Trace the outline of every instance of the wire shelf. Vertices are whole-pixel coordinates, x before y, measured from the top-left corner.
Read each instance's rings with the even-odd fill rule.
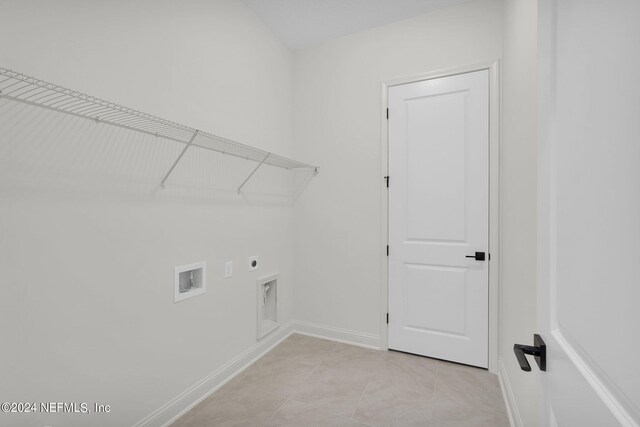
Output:
[[[238,193],[261,165],[268,165],[289,170],[298,169],[312,169],[317,173],[319,167],[294,160],[225,138],[129,108],[41,80],[4,68],[0,67],[0,97],[124,128],[169,139],[186,145],[183,150],[161,182],[162,187],[188,148],[195,147],[218,152],[252,161],[258,164],[256,168],[238,188]]]

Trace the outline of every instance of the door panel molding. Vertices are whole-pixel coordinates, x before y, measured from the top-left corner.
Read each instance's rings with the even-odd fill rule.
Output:
[[[597,395],[612,413],[620,424],[625,427],[639,427],[639,425],[624,407],[631,404],[630,399],[620,391],[616,390],[614,385],[609,382],[603,374],[599,372],[596,365],[572,338],[560,328],[551,331],[552,336],[556,339],[556,343],[588,383]]]

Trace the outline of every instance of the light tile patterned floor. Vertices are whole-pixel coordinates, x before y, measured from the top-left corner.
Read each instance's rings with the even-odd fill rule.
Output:
[[[294,334],[172,425],[177,427],[234,426],[318,426],[396,426],[400,427],[421,426],[507,427],[509,424],[497,377],[485,370],[392,351],[377,351]]]

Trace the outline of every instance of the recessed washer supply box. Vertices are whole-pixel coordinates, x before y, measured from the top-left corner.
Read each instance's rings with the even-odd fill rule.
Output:
[[[174,302],[179,302],[195,296],[204,294],[206,291],[206,263],[204,262],[197,263],[176,267],[175,266],[174,281]]]

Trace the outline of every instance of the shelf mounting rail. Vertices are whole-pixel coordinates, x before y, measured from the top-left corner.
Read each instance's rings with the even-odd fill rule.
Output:
[[[256,167],[238,188],[238,194],[245,185],[263,164],[288,170],[309,169],[316,175],[320,169],[316,166],[294,160],[206,132],[129,108],[41,80],[4,68],[0,67],[0,98],[7,99],[115,126],[171,140],[185,145],[181,152],[161,181],[161,188],[165,188],[167,180],[189,148],[196,147],[241,158],[258,163]]]

